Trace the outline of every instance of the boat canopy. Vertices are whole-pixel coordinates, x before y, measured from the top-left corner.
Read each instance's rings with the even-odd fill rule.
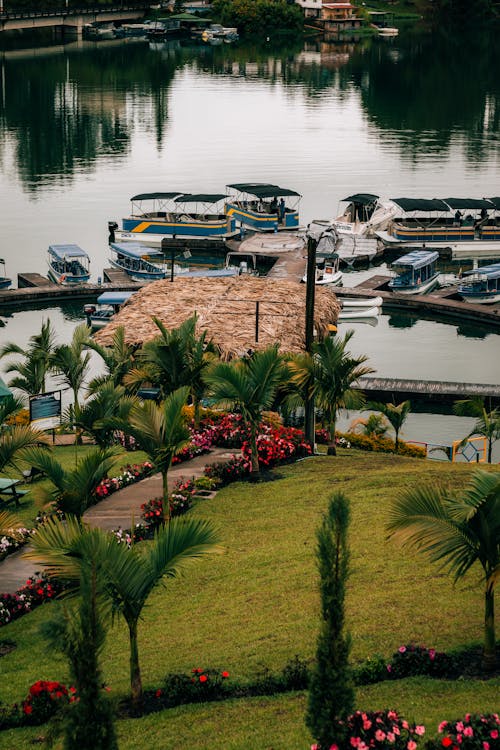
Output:
[[[491,209],[495,207],[491,201],[486,199],[454,198],[445,198],[444,201],[453,209],[463,209],[465,210],[484,209],[482,208]]]
[[[500,263],[482,267],[463,272],[463,276],[471,276],[473,275],[483,277],[489,279],[493,279],[500,278]]]
[[[136,292],[126,291],[115,291],[111,292],[105,292],[97,298],[97,304],[117,305],[121,305],[125,303]]]
[[[362,205],[369,205],[376,202],[379,198],[379,196],[371,194],[366,194],[360,193],[362,194],[356,194],[347,197],[340,202],[349,202],[356,203]]]
[[[233,184],[226,186],[240,192],[247,193],[258,198],[280,197],[293,196],[301,197],[301,194],[295,191],[272,184],[260,183],[241,183],[239,184]]]
[[[178,191],[174,192],[163,192],[149,193],[139,194],[131,198],[131,201],[152,200],[171,200],[182,194],[182,191]]]
[[[492,197],[488,199],[493,205],[494,205],[495,209],[500,210],[500,197]]]
[[[437,251],[415,250],[399,258],[393,262],[392,267],[411,267],[416,270],[424,267],[435,261],[439,258],[439,254]]]
[[[450,210],[446,202],[440,199],[426,199],[404,198],[391,198],[390,200],[401,208],[405,212],[419,211],[426,212],[434,212],[432,211],[446,212]]]
[[[221,200],[225,199],[227,196],[224,194],[193,194],[187,193],[178,195],[174,200],[175,203],[216,203]]]
[[[147,247],[139,243],[125,242],[127,243],[110,243],[111,248],[122,255],[128,257],[135,259],[145,259],[153,257],[162,258],[164,257],[162,252],[158,249]]]
[[[64,260],[68,258],[84,258],[89,260],[88,254],[76,244],[63,244],[59,245],[49,245],[49,253],[58,260]]]

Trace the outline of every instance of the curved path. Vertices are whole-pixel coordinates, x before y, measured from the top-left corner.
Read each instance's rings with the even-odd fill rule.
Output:
[[[140,506],[149,500],[162,495],[162,479],[159,473],[119,490],[86,511],[84,518],[89,525],[107,530],[131,527],[133,523],[139,522],[141,513]],[[13,593],[25,583],[40,567],[23,558],[24,548],[6,558],[0,565],[0,593]],[[213,463],[222,463],[230,458],[236,452],[223,448],[213,448],[210,452],[173,466],[168,472],[168,482],[170,491],[181,477],[186,479],[203,477],[205,465]]]

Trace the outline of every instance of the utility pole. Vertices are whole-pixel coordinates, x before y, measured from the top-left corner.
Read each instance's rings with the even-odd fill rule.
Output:
[[[316,266],[316,252],[318,241],[313,235],[308,234],[307,239],[307,260],[306,283],[305,324],[305,351],[311,355],[314,338],[314,318],[315,296]],[[315,421],[314,398],[312,394],[308,393],[304,402],[305,412],[304,430],[306,439],[314,453],[315,439]]]

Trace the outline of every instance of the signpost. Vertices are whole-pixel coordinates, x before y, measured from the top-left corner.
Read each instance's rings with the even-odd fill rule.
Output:
[[[32,396],[30,397],[29,402],[30,422],[33,427],[40,430],[50,430],[60,425],[61,419],[61,390]]]

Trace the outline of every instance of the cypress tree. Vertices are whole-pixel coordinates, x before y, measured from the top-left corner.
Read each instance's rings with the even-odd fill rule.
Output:
[[[328,509],[317,532],[317,558],[320,577],[321,623],[316,655],[316,665],[311,678],[306,723],[322,750],[329,750],[333,744],[343,748],[343,730],[339,721],[343,721],[353,710],[355,696],[351,671],[349,665],[350,637],[345,631],[345,612],[344,607],[345,591],[349,570],[349,552],[347,538],[349,519],[349,504],[345,494],[338,492],[331,496]]]

